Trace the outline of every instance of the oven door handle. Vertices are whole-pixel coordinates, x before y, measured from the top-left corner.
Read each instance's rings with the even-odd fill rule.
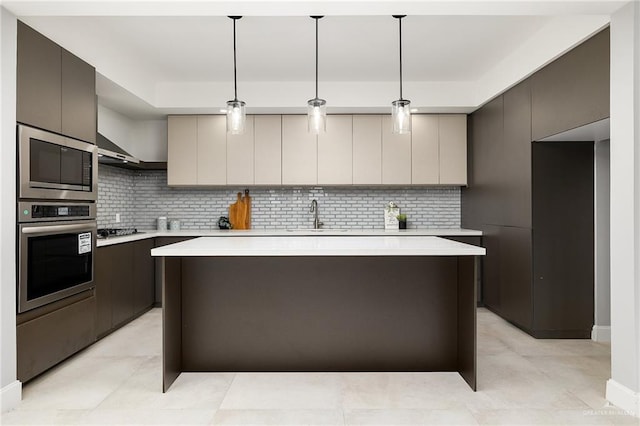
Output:
[[[24,227],[22,230],[22,234],[34,234],[55,233],[67,231],[85,231],[90,232],[94,230],[95,226],[84,224],[70,224],[66,225],[59,225],[37,226]]]

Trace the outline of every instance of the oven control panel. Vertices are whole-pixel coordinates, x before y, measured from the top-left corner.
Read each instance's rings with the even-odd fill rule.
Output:
[[[18,222],[62,221],[67,220],[92,219],[96,219],[96,204],[91,202],[76,203],[66,202],[42,202],[36,201],[30,202],[22,201],[18,203]]]

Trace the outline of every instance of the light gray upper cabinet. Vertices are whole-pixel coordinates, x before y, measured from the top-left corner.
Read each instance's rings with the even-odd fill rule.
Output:
[[[313,185],[317,184],[317,136],[308,132],[306,115],[284,115],[282,118],[282,184],[287,185]]]
[[[226,185],[227,160],[226,155],[226,116],[202,115],[192,116],[168,116],[168,149],[167,178],[169,186]]]
[[[454,115],[438,115],[439,142],[439,184],[444,185],[467,185],[467,117],[463,114],[458,114]]]
[[[413,115],[412,120],[411,149],[411,159],[412,163],[411,168],[412,175],[411,184],[439,184],[440,168],[439,145],[439,117],[436,115]]]
[[[412,171],[412,143],[411,134],[406,134],[400,135],[392,133],[391,115],[385,115],[382,119],[382,184],[398,185],[399,184],[411,185]]]
[[[353,120],[351,115],[336,115],[328,117],[326,133],[318,135],[318,184],[339,185],[349,185],[353,183],[353,154],[352,150],[353,130]]]
[[[378,185],[382,183],[382,116],[378,115],[353,115],[353,184],[358,185]]]
[[[226,134],[226,184],[231,185],[251,185],[255,183],[254,172],[254,155],[255,151],[254,142],[254,116],[246,116],[245,133],[237,135]]]
[[[197,181],[197,185],[225,185],[227,182],[227,159],[226,152],[227,146],[226,135],[226,116],[220,115],[201,115],[197,117]]]
[[[197,116],[168,116],[168,148],[167,177],[168,185],[175,186],[193,185],[197,184],[197,158],[198,154],[197,145],[198,140],[197,123]]]
[[[255,185],[282,185],[282,119],[280,115],[256,115],[254,118],[254,163]]]
[[[467,184],[467,154],[466,150],[467,132],[467,118],[465,114],[437,115],[421,114],[412,116],[412,184],[417,185],[429,185],[433,184],[461,186]]]
[[[317,136],[308,132],[306,115],[256,115],[247,117],[246,132],[242,135],[226,134],[225,117],[221,115],[169,116],[168,184],[174,186],[264,185],[467,185],[466,115],[414,115],[413,133],[405,135],[392,135],[390,116],[376,115],[332,115],[328,117],[327,132]]]

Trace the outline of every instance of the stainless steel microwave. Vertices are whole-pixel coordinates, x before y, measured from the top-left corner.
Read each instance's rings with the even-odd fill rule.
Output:
[[[19,178],[18,198],[23,199],[47,199],[97,201],[97,147],[89,143],[23,125],[18,125],[18,156]]]

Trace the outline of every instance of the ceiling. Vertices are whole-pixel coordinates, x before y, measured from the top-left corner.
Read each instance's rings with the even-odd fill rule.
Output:
[[[224,15],[233,14],[232,5],[241,12],[252,11],[237,22],[237,57],[238,97],[247,102],[249,112],[303,112],[307,99],[314,97],[314,21],[298,7],[310,14],[332,12],[319,21],[319,96],[328,100],[329,112],[386,112],[391,101],[398,98],[398,24],[387,12],[394,7],[423,13],[409,14],[403,21],[403,59],[404,95],[424,112],[471,111],[500,91],[517,82],[607,24],[609,15],[624,2],[558,2],[549,10],[549,2],[451,2],[458,9],[447,9],[442,2],[427,1],[279,2],[238,0],[201,2],[92,2],[55,2],[8,1],[3,4],[23,21],[96,67],[98,74],[97,90],[100,104],[134,119],[150,119],[170,113],[216,113],[233,95],[232,22]]]

